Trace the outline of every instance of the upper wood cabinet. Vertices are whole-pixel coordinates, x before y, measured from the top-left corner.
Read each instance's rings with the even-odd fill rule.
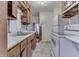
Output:
[[[31,12],[29,3],[26,1],[17,2],[19,3],[19,8],[22,10],[23,14],[21,18],[22,25],[23,24],[25,25],[28,24],[26,25],[30,24],[31,16]]]
[[[64,18],[69,18],[75,15],[75,13],[79,12],[78,11],[78,6],[79,2],[77,1],[63,1],[62,4],[62,14]]]
[[[15,19],[17,15],[17,2],[15,1],[8,1],[8,19],[11,20]]]
[[[24,12],[22,18],[22,22],[25,26],[26,23],[27,25],[30,24],[31,17],[30,12],[29,10],[28,10]]]

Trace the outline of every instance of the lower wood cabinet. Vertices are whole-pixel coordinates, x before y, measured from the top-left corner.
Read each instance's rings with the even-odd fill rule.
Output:
[[[26,48],[24,48],[21,52],[20,57],[26,57]]]
[[[9,50],[8,51],[8,57],[31,57],[32,53],[32,48],[33,50],[36,46],[36,44],[35,35],[32,35],[30,36],[22,41],[22,42],[19,43],[15,46]]]
[[[28,57],[31,57],[32,53],[31,46],[31,41],[28,45],[27,51],[28,55]]]
[[[27,55],[26,48],[27,50],[26,45],[27,45],[26,38],[25,40],[21,42],[21,51],[20,56],[22,57],[26,57]]]
[[[20,45],[16,45],[15,47],[8,51],[8,57],[20,57]]]
[[[31,48],[34,49],[36,48],[36,40],[35,35],[31,41]]]

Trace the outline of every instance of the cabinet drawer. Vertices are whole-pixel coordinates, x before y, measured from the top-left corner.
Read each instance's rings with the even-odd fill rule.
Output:
[[[8,52],[8,56],[11,57],[19,57],[20,55],[20,45],[18,45],[16,46],[10,50]]]
[[[26,40],[25,40],[21,42],[21,52],[26,46]]]

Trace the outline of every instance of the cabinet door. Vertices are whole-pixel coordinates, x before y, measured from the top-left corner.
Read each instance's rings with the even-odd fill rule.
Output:
[[[28,45],[28,51],[27,49],[28,55],[28,57],[31,57],[32,52],[31,49],[31,41]]]
[[[60,57],[78,57],[79,55],[74,46],[71,40],[64,38],[66,39],[60,40]]]
[[[21,57],[26,57],[27,55],[27,51],[26,53],[27,49],[26,51],[27,48],[26,47],[27,43],[26,40],[25,40],[21,42]]]
[[[32,49],[35,49],[36,45],[36,38],[34,37],[31,42],[32,46],[31,45]]]
[[[30,23],[30,17],[29,19],[30,15],[29,13],[30,13],[28,9],[27,11],[27,15],[26,13],[27,17],[26,22],[29,23]]]
[[[21,57],[26,57],[26,48],[24,48],[21,52]]]
[[[17,2],[15,1],[8,1],[8,18],[11,20],[16,18],[17,14]]]

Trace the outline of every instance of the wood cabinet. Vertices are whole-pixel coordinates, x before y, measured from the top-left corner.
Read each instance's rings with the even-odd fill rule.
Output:
[[[61,40],[60,41],[60,57],[79,57],[79,44],[76,43],[71,40],[70,40],[66,38]],[[63,47],[64,47],[64,48],[63,49]]]
[[[14,20],[16,18],[17,14],[17,2],[15,1],[8,1],[8,19],[10,20]]]
[[[27,25],[25,24],[30,24],[31,17],[30,12],[28,9],[27,10],[23,12],[22,20],[22,24]]]
[[[32,44],[31,48],[34,49],[36,48],[36,39],[35,35],[32,35],[31,46]]]
[[[31,45],[31,41],[30,43],[29,41],[27,50],[28,56],[29,57],[31,57],[32,53]]]
[[[3,57],[7,56],[7,1],[0,1],[0,58],[2,56]]]
[[[27,43],[28,47],[27,51],[28,53],[28,57],[31,57],[32,53],[32,49],[35,49],[36,45],[36,43],[35,34],[34,34],[29,37],[28,38],[28,42]]]
[[[21,42],[21,52],[20,56],[22,57],[26,57],[27,55],[26,48],[27,50],[26,45],[27,45],[26,40],[25,40]]]
[[[33,50],[36,46],[35,34],[32,34],[32,35],[28,37],[19,43],[15,46],[8,50],[8,57],[31,57],[32,53],[32,48]]]
[[[31,12],[29,3],[26,1],[22,1],[18,3],[20,4],[19,8],[22,10],[23,14],[21,18],[21,20],[22,24],[26,25],[30,24],[31,16]]]
[[[28,49],[27,47],[27,53],[28,57],[31,57],[32,53],[31,48],[31,43],[32,37],[31,36],[26,39],[28,39],[27,41],[27,45]]]
[[[78,6],[79,2],[77,1],[63,1],[62,4],[62,14],[64,18],[69,18],[75,15],[78,11]]]
[[[20,45],[21,44],[17,45],[10,50],[8,52],[8,57],[20,57]]]

